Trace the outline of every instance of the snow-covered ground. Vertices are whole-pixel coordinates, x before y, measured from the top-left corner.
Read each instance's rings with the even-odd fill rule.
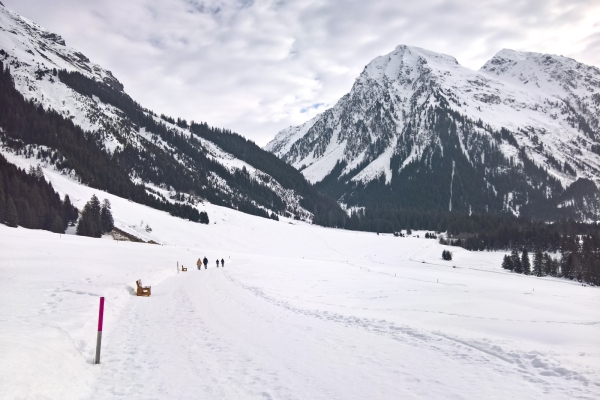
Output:
[[[0,226],[0,398],[5,399],[215,399],[219,398],[326,399],[361,399],[600,398],[600,290],[564,280],[510,274],[499,268],[503,253],[474,253],[451,247],[455,259],[449,263],[440,259],[443,248],[434,240],[414,237],[406,238],[328,229],[288,220],[277,222],[206,204],[211,223],[207,226],[186,221],[81,185],[47,168],[45,174],[61,194],[67,193],[79,208],[94,194],[111,200],[117,226],[163,245],[121,242]],[[101,365],[93,365],[99,296],[107,298]],[[152,286],[151,298],[134,296],[135,280]],[[197,258],[206,256],[211,260],[207,271],[194,268]],[[225,268],[216,269],[215,259],[226,259]],[[176,272],[177,261],[189,268],[188,272]],[[150,234],[144,230],[146,223],[152,227]]]

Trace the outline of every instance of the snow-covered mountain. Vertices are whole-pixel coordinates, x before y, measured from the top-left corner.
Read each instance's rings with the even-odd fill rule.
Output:
[[[111,72],[92,62],[80,52],[67,46],[63,38],[8,10],[0,2],[0,62],[9,69],[16,89],[27,101],[41,107],[53,116],[67,120],[83,130],[108,157],[109,162],[118,164],[133,184],[142,185],[147,194],[164,202],[193,205],[204,200],[250,213],[275,218],[275,214],[310,220],[314,217],[314,205],[322,196],[294,169],[254,144],[231,132],[156,114],[142,107],[126,94],[123,86]],[[48,129],[41,128],[42,138],[28,136],[32,130],[16,123],[11,129],[0,125],[0,137],[4,152],[11,151],[30,157],[38,157],[40,162],[53,163],[60,169],[85,183],[110,191],[109,183],[100,186],[98,176],[87,177],[73,165],[81,165],[96,159],[75,160],[67,154],[67,149],[48,144]],[[15,105],[14,98],[7,101],[19,109],[27,105]],[[87,168],[93,172],[103,168]]]
[[[369,206],[387,204],[395,207],[475,212],[498,211],[552,218],[561,214],[595,219],[600,210],[597,185],[600,181],[600,69],[562,56],[502,50],[477,71],[461,66],[454,57],[414,47],[398,46],[395,50],[370,62],[356,80],[351,90],[331,108],[300,126],[282,130],[265,148],[300,170],[308,180],[337,197],[339,202],[351,206]],[[577,181],[578,185],[570,191],[565,189]]]

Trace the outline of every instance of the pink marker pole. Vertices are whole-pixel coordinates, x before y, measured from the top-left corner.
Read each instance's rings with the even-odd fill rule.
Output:
[[[104,297],[100,297],[99,315],[98,324],[97,342],[95,360],[94,364],[99,364],[100,362],[101,339],[102,337],[103,316],[104,310]]]

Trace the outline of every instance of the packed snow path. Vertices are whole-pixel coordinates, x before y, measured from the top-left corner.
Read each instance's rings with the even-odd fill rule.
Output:
[[[133,395],[151,398],[290,398],[355,399],[374,398],[510,398],[517,389],[520,399],[543,396],[592,398],[590,393],[600,393],[598,383],[559,365],[545,353],[513,349],[506,341],[498,343],[461,337],[442,331],[424,331],[410,327],[410,319],[397,321],[368,316],[374,310],[301,298],[300,293],[275,291],[269,293],[259,287],[243,283],[243,269],[253,267],[249,259],[224,269],[194,270],[174,276],[154,287],[152,298],[133,298],[107,340],[101,375],[94,391],[96,398],[129,398]],[[342,281],[337,274],[349,274],[341,267],[319,272],[320,267],[305,265],[299,269],[311,275],[300,284]],[[357,288],[358,280],[385,285],[383,281],[395,279],[397,287],[404,287],[402,279],[385,274],[376,274],[359,270],[346,289]],[[249,274],[258,282],[267,282],[272,271]],[[448,313],[455,317],[482,319],[488,318]],[[398,303],[389,308],[374,313],[398,311]],[[455,282],[441,284],[451,286],[471,286]],[[538,320],[541,330],[552,325]],[[428,291],[446,291],[431,287]],[[328,310],[342,307],[342,312]],[[255,265],[255,269],[272,269]],[[270,264],[266,258],[260,265]],[[522,321],[525,325],[536,321]],[[285,279],[283,275],[274,280]]]

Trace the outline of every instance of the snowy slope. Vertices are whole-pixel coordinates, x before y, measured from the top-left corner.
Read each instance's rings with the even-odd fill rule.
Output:
[[[147,222],[154,230],[146,236],[163,245],[142,244],[57,234],[0,226],[0,392],[5,399],[114,399],[125,398],[186,399],[240,398],[331,399],[448,398],[591,399],[600,397],[599,289],[556,278],[540,278],[511,274],[499,268],[503,253],[470,252],[453,247],[454,261],[441,261],[442,246],[429,239],[407,238],[322,228],[289,220],[279,223],[208,204],[204,205],[212,217],[210,226],[195,224],[78,184],[50,168],[43,168],[46,177],[61,194],[68,194],[79,207],[93,194],[110,199],[117,226],[140,231]],[[93,365],[98,296],[107,297],[101,365]],[[150,299],[132,296],[137,278],[153,288]],[[198,257],[209,257],[209,269],[200,271],[193,268]],[[215,269],[215,259],[226,259],[225,268]],[[30,160],[13,157],[12,161],[25,167]],[[177,261],[189,268],[188,272],[176,272]]]
[[[10,66],[16,86],[26,99],[36,101],[47,109],[54,109],[69,118],[86,130],[97,130],[102,127],[103,119],[107,121],[118,118],[111,107],[80,95],[53,77],[50,72],[53,68],[79,72],[93,79],[121,89],[122,85],[110,72],[93,63],[84,55],[68,46],[60,35],[50,32],[33,22],[0,5],[0,48],[3,52],[0,56]],[[96,113],[101,119],[92,117]]]
[[[460,65],[454,57],[410,46],[398,46],[394,51],[371,61],[356,80],[350,92],[339,100],[333,107],[301,126],[289,128],[281,132],[265,147],[303,172],[309,181],[318,182],[327,177],[339,162],[345,165],[339,178],[348,177],[350,183],[365,184],[384,176],[387,184],[411,162],[418,161],[428,164],[427,158],[437,151],[442,158],[449,142],[436,130],[437,114],[442,113],[457,125],[456,139],[466,161],[474,166],[497,167],[486,164],[486,153],[481,144],[499,150],[506,159],[515,158],[517,168],[523,165],[522,154],[546,171],[548,176],[561,182],[564,189],[581,177],[600,183],[600,78],[600,69],[560,56],[503,50],[476,72]],[[510,137],[500,135],[503,128],[510,132]],[[498,172],[510,167],[508,161]]]
[[[125,96],[123,85],[107,70],[92,62],[81,53],[69,47],[59,35],[51,32],[0,5],[0,60],[10,69],[16,88],[25,98],[43,106],[45,110],[54,110],[86,131],[93,132],[107,153],[123,151],[128,145],[140,151],[151,149],[162,154],[152,154],[149,158],[167,157],[193,175],[207,174],[208,186],[203,188],[216,194],[236,208],[241,200],[248,202],[258,209],[298,216],[303,219],[309,219],[313,216],[301,206],[302,195],[287,187],[264,171],[260,170],[228,153],[208,140],[197,138],[198,150],[232,175],[244,170],[257,187],[264,187],[275,194],[285,205],[285,210],[268,210],[268,204],[262,204],[252,199],[246,199],[247,193],[240,193],[227,182],[218,168],[208,171],[195,169],[187,156],[179,151],[174,144],[162,140],[158,135],[132,122],[126,111],[102,101],[97,97],[82,94],[63,82],[55,72],[62,70],[79,73],[95,82]],[[190,130],[152,115],[149,110],[144,110],[145,114],[164,126],[174,135],[191,136]],[[147,187],[162,187],[168,190],[174,186],[173,181],[146,181]],[[142,183],[137,169],[129,172],[132,180]],[[144,166],[137,166],[141,171]]]

